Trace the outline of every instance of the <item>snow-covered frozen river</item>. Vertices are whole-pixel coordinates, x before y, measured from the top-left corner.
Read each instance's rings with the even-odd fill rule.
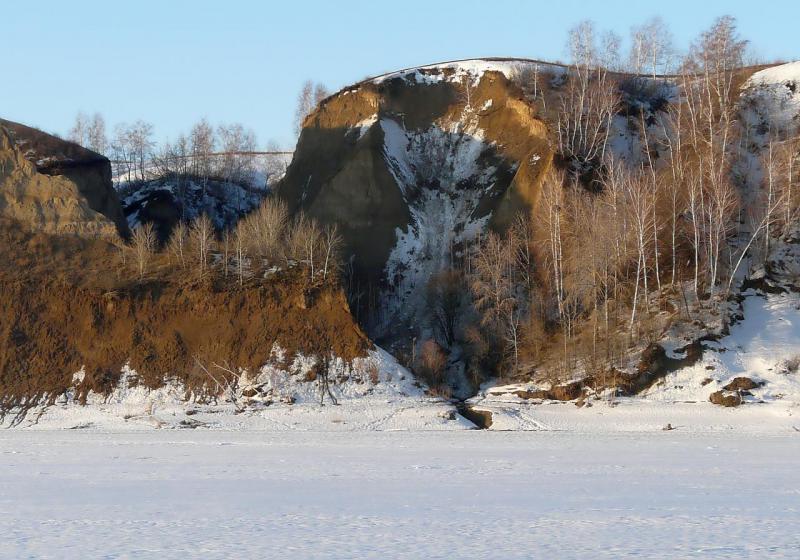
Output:
[[[799,558],[800,546],[800,433],[766,436],[662,432],[610,435],[565,433],[459,432],[243,433],[187,430],[116,434],[84,431],[0,431],[0,557],[5,558],[504,558]]]

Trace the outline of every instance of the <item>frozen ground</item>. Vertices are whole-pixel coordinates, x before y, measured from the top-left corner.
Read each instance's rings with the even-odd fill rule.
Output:
[[[663,432],[590,436],[575,433],[409,432],[308,433],[177,432],[119,433],[76,431],[0,431],[0,558],[301,558],[800,558],[800,433],[753,438],[734,433],[709,435]]]

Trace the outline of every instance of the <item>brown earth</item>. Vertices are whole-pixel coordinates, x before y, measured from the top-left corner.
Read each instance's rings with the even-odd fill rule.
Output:
[[[280,344],[288,353],[318,354],[331,350],[346,361],[365,354],[371,343],[354,322],[341,289],[334,284],[308,290],[300,268],[277,273],[268,279],[248,280],[240,287],[236,281],[213,274],[201,280],[194,273],[161,263],[142,281],[128,279],[134,275],[122,268],[116,248],[104,241],[68,236],[53,236],[0,227],[0,393],[7,402],[34,395],[57,394],[70,386],[72,374],[84,366],[88,377],[84,387],[106,392],[116,380],[122,367],[127,361],[150,387],[160,385],[165,377],[178,377],[192,386],[208,382],[197,363],[253,370],[267,362],[274,342]]]

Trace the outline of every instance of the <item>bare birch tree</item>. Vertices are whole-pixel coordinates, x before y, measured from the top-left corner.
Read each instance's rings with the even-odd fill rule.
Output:
[[[140,279],[144,277],[145,272],[154,252],[156,243],[156,238],[152,222],[149,222],[135,227],[132,232],[131,242],[131,246]]]

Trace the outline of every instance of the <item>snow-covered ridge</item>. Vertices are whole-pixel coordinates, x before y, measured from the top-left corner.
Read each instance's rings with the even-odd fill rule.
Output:
[[[553,72],[563,72],[567,67],[562,64],[527,59],[513,58],[485,58],[483,59],[468,59],[438,63],[403,69],[374,77],[365,81],[377,84],[397,78],[401,78],[407,80],[412,79],[419,83],[426,83],[431,84],[443,81],[461,81],[467,76],[474,80],[479,78],[486,72],[493,71],[503,73],[509,80],[522,71],[537,68],[546,68]]]
[[[264,198],[266,191],[246,188],[234,183],[224,183],[216,181],[210,181],[205,185],[195,180],[183,180],[180,184],[174,179],[163,179],[127,186],[119,191],[120,201],[130,228],[136,228],[144,222],[153,220],[148,211],[149,207],[166,204],[170,206],[181,220],[189,222],[204,214],[209,216],[216,228],[221,229],[235,224],[240,217],[256,208]]]
[[[765,84],[781,84],[800,83],[800,61],[793,62],[777,65],[754,73],[748,81],[748,85]]]
[[[791,135],[796,132],[800,115],[800,61],[797,61],[765,69],[755,73],[744,85],[742,95],[744,108],[743,117],[745,124],[753,128],[756,133],[762,135],[768,130]]]

